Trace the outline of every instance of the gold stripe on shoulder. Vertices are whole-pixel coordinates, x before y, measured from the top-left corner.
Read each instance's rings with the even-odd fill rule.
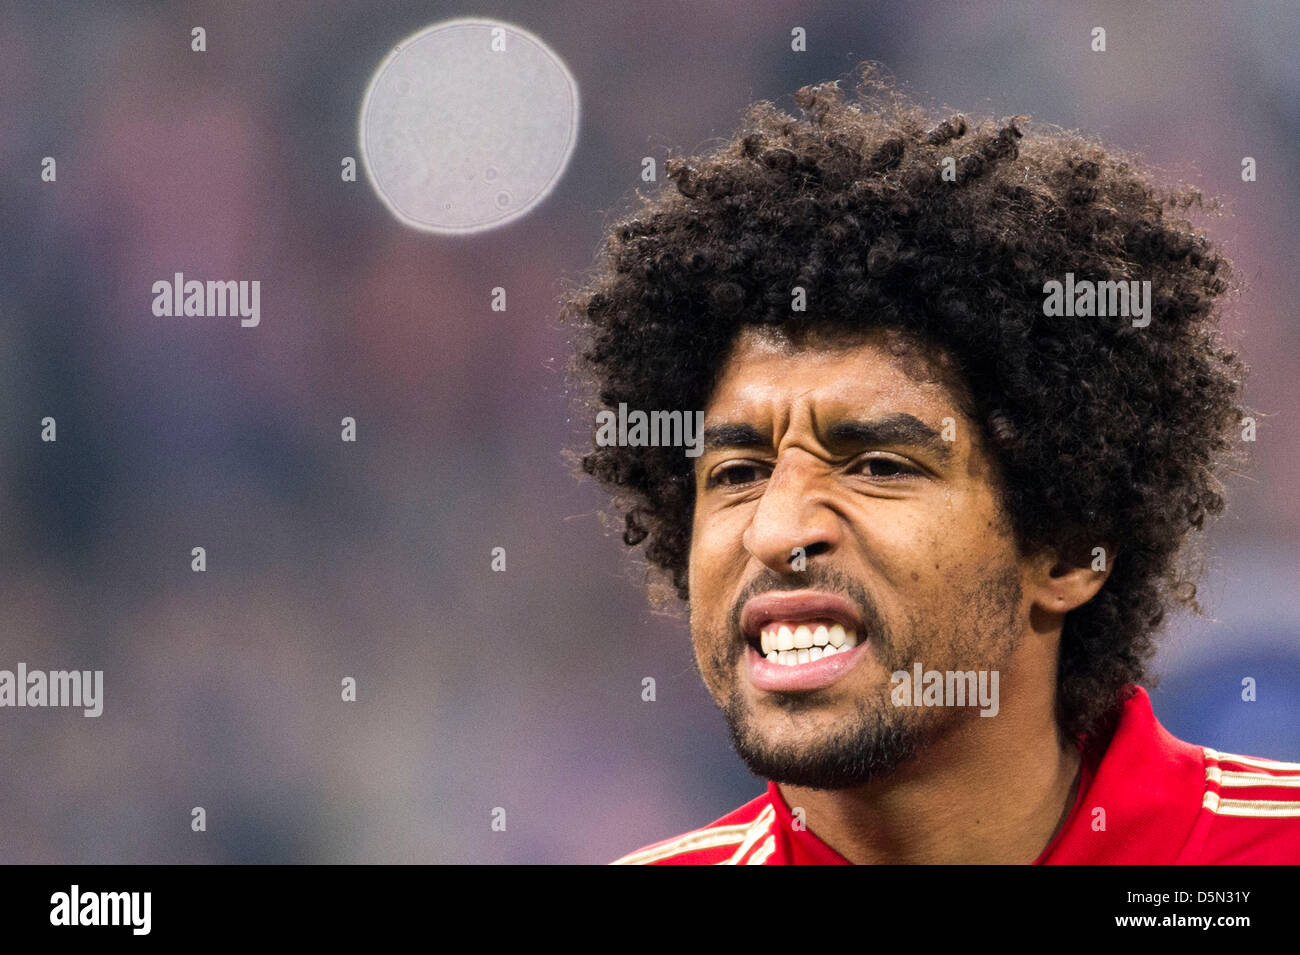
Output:
[[[734,844],[742,841],[753,823],[743,823],[726,826],[712,827],[694,831],[662,845],[636,851],[612,862],[611,865],[644,865],[680,854]]]
[[[1223,799],[1213,792],[1206,792],[1202,807],[1218,815],[1227,816],[1257,818],[1300,818],[1300,801]]]
[[[772,855],[775,850],[775,836],[770,834],[763,843],[750,857],[746,862],[746,865],[761,865],[765,864],[768,857]]]
[[[769,833],[771,825],[775,817],[775,811],[772,805],[768,804],[750,826],[741,844],[729,858],[716,864],[723,865],[738,865],[744,857],[763,837]]]
[[[1266,773],[1226,771],[1218,771],[1215,778],[1223,788],[1263,787],[1290,788],[1300,788],[1300,775],[1294,776],[1276,776]]]
[[[1220,762],[1231,762],[1267,771],[1290,773],[1300,773],[1300,763],[1281,761],[1221,752],[1208,747],[1203,747],[1205,754],[1208,759]]]

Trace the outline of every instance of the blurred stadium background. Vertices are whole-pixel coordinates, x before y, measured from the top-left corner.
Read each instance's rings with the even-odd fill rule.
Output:
[[[555,319],[561,286],[590,265],[606,221],[639,184],[640,157],[695,151],[732,132],[746,103],[764,97],[794,111],[790,92],[877,59],[926,103],[1078,127],[1229,200],[1231,216],[1208,224],[1251,285],[1228,322],[1254,372],[1246,398],[1263,418],[1249,473],[1229,482],[1230,508],[1208,533],[1207,618],[1172,620],[1159,659],[1156,713],[1176,735],[1225,750],[1300,760],[1300,524],[1296,282],[1300,212],[1300,12],[1293,3],[745,3],[535,3],[352,2],[282,4],[9,2],[0,19],[0,667],[104,669],[105,711],[0,710],[0,862],[599,862],[712,820],[760,791],[727,744],[725,728],[694,671],[684,620],[652,612],[625,547],[600,524],[601,491],[574,480],[560,452],[584,436],[565,395],[566,332]],[[402,228],[365,183],[340,183],[340,157],[357,154],[357,111],[369,76],[395,42],[427,24],[460,15],[498,19],[532,30],[563,58],[579,83],[583,107],[576,151],[558,188],[529,216],[476,237],[446,237]],[[150,285],[173,274],[261,280],[261,327],[242,330],[234,320],[153,318]],[[42,416],[58,418],[58,444],[37,440]],[[342,416],[358,418],[359,443],[339,442]],[[1108,52],[1088,52],[1089,29],[1106,27]],[[341,677],[358,679],[359,702],[340,703]],[[508,312],[490,311],[488,289],[509,289]],[[58,157],[58,184],[39,181],[45,155]],[[208,53],[189,52],[193,25],[206,27]],[[508,572],[489,572],[491,547],[506,547]],[[1257,157],[1259,182],[1241,182],[1240,160]],[[196,543],[209,552],[205,575],[188,568]],[[792,27],[807,29],[808,53],[790,52]],[[207,833],[190,832],[192,806],[207,809]],[[1258,702],[1239,702],[1244,676],[1258,680]],[[656,677],[657,702],[641,702],[642,677]],[[507,808],[507,831],[490,830],[492,807]]]

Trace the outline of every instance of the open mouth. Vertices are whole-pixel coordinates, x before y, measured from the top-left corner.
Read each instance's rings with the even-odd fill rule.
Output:
[[[857,632],[835,621],[826,620],[803,622],[774,622],[761,628],[756,636],[747,638],[747,643],[769,662],[787,666],[794,666],[811,662],[853,649],[859,643]]]
[[[852,650],[858,646],[862,631],[860,614],[852,603],[837,595],[819,591],[768,591],[749,600],[742,609],[739,623],[743,637],[759,656],[769,663],[786,666],[799,666]]]

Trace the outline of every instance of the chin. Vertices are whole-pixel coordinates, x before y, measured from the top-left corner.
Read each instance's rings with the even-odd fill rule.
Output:
[[[915,758],[920,746],[920,729],[895,711],[881,712],[861,704],[836,717],[819,715],[816,724],[824,730],[820,733],[801,733],[793,740],[788,733],[767,730],[765,718],[755,717],[752,706],[736,691],[723,706],[734,749],[753,774],[780,783],[816,789],[848,789],[881,780]],[[798,719],[797,710],[788,716]]]

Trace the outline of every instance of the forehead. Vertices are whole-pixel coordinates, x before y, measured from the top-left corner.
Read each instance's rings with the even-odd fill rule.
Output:
[[[892,330],[874,330],[848,336],[810,335],[796,342],[778,330],[765,327],[747,327],[738,334],[724,362],[706,412],[710,416],[762,413],[767,410],[794,413],[804,406],[822,415],[847,415],[904,410],[959,415],[967,404],[965,390],[948,357],[942,352]]]

